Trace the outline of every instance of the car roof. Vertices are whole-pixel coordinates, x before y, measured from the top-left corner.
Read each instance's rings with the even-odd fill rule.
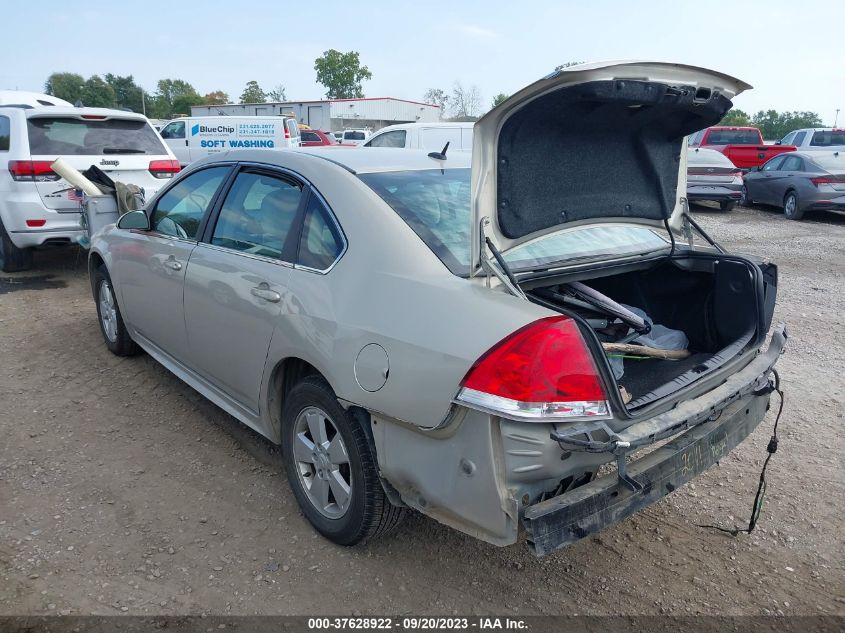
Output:
[[[474,126],[475,122],[444,122],[418,122],[398,124],[387,126],[378,130],[380,132],[385,130],[398,129],[418,128],[422,127],[431,128],[470,128]]]
[[[426,150],[413,150],[398,148],[344,148],[340,146],[324,146],[322,147],[307,147],[278,150],[234,150],[210,156],[206,159],[201,159],[205,165],[219,161],[249,161],[286,167],[285,154],[292,153],[306,155],[333,163],[355,174],[438,169],[471,168],[471,156],[469,152],[447,152],[447,159],[443,161],[431,158]]]

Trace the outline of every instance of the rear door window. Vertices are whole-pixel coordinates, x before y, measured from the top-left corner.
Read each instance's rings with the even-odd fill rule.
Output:
[[[8,151],[10,148],[10,119],[5,116],[0,116],[0,151]]]
[[[196,240],[200,224],[204,215],[213,201],[214,196],[230,170],[230,166],[220,166],[201,170],[188,176],[171,187],[158,201],[152,215],[151,222],[152,230],[164,235],[189,240]]]
[[[319,271],[324,271],[331,267],[343,250],[343,239],[337,226],[329,212],[317,195],[312,194],[308,202],[301,235],[297,263],[300,266]]]
[[[302,186],[297,182],[259,172],[241,172],[236,178],[221,208],[211,239],[212,244],[241,252],[288,261],[286,246],[295,222],[302,195]]]
[[[804,140],[806,137],[806,132],[799,132],[796,136],[794,140],[791,144],[793,145],[800,146],[803,144]]]
[[[795,156],[788,156],[784,161],[780,169],[782,171],[803,171],[803,166],[802,161],[799,157]]]
[[[30,117],[28,121],[28,132],[31,155],[94,155],[127,154],[165,155],[168,154],[159,137],[146,120],[109,118],[110,119],[83,119],[68,117]]]

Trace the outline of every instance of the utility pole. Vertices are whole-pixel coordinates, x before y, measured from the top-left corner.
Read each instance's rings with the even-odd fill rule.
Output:
[[[833,127],[836,127],[838,121],[838,117],[840,110],[838,107],[835,111],[836,113],[836,114],[834,122]]]
[[[143,87],[139,87],[140,91],[141,91],[142,101],[142,112],[145,117],[146,117],[145,98],[145,93]]]

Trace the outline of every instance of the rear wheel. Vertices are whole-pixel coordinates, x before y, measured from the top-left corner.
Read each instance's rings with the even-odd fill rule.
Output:
[[[747,206],[753,204],[753,200],[749,199],[747,188],[744,184],[741,189],[741,197],[738,203],[742,206]]]
[[[737,203],[734,201],[721,201],[720,204],[720,208],[722,212],[730,212],[735,208]]]
[[[16,272],[28,270],[32,268],[33,256],[31,248],[19,248],[15,246],[7,232],[1,220],[0,221],[0,269],[4,272]]]
[[[95,273],[95,281],[94,290],[99,324],[107,347],[114,354],[120,356],[131,356],[140,352],[138,345],[132,340],[124,323],[116,300],[111,280],[107,270],[105,266],[100,266]]]
[[[804,212],[800,208],[797,194],[793,191],[788,191],[783,201],[784,214],[787,219],[794,220],[798,220],[802,219]]]
[[[342,545],[354,545],[381,535],[395,527],[401,519],[404,510],[392,505],[387,498],[378,476],[376,461],[366,433],[358,418],[342,408],[328,384],[319,376],[311,376],[304,379],[293,388],[285,399],[282,415],[282,449],[288,480],[301,509],[314,528],[329,540]]]

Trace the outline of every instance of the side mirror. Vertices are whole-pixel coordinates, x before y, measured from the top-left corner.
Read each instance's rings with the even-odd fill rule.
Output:
[[[776,141],[775,141],[774,145],[782,145],[782,141],[780,140]]]
[[[120,217],[117,223],[117,227],[120,229],[133,230],[131,229],[146,231],[150,230],[150,225],[149,220],[144,210],[135,210],[127,213]]]

